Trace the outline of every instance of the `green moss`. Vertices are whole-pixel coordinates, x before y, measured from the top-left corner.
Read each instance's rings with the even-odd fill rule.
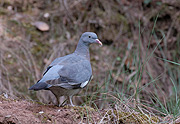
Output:
[[[53,123],[54,121],[51,116],[46,113],[34,113],[34,115],[38,118],[40,118],[42,123],[46,123],[49,122]]]
[[[160,121],[157,117],[150,115],[138,112],[134,112],[130,113],[131,112],[125,112],[116,110],[112,110],[113,109],[109,110],[106,110],[102,112],[101,113],[101,114],[105,114],[104,122],[105,121],[113,122],[116,121],[120,123],[133,123],[146,124],[144,123],[149,124],[158,123]],[[75,107],[70,106],[66,106],[63,108],[67,109],[71,109],[75,111],[79,116],[80,114],[80,118],[81,116],[83,120],[84,117],[88,117],[89,120],[91,120],[92,112],[98,111],[97,110],[92,108],[88,106],[78,107],[80,106],[73,106]],[[115,119],[120,119],[118,120],[113,120]]]
[[[113,118],[114,120],[114,118],[118,119],[116,118],[120,119],[115,121],[118,121],[120,124],[120,122],[127,123],[136,123],[143,124],[147,123],[145,124],[152,123],[150,124],[154,123],[158,123],[159,121],[159,119],[158,118],[151,115],[152,116],[148,115],[147,115],[137,112],[135,112],[129,113],[131,112],[126,112],[114,110],[108,110],[107,114],[105,115],[110,117],[112,122],[114,122]],[[150,117],[148,118],[147,116],[148,116]]]
[[[0,8],[0,15],[6,15],[8,13],[6,9],[2,8]]]
[[[27,34],[30,35],[32,40],[36,42],[37,42],[41,41],[39,40],[41,35],[41,32],[38,31],[34,26],[29,23],[27,23],[23,22],[22,24],[23,28],[25,28]]]
[[[103,11],[103,10],[99,8],[95,8],[95,11],[98,17],[103,17],[105,13],[105,11]]]
[[[38,31],[34,26],[29,23],[22,23],[22,24],[26,31],[26,35],[27,34],[31,36],[31,41],[35,42],[37,45],[34,45],[31,49],[31,53],[36,56],[38,57],[43,55],[41,54],[48,52],[49,50],[49,45],[50,47],[49,43],[44,41],[42,43],[42,32]]]
[[[123,15],[119,13],[115,13],[115,16],[114,14],[112,18],[114,18],[114,20],[118,23],[122,22],[127,25],[127,20],[124,15]]]

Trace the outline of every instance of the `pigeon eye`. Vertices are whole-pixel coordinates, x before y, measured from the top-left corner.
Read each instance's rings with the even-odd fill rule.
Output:
[[[90,38],[91,38],[91,36],[87,36]]]

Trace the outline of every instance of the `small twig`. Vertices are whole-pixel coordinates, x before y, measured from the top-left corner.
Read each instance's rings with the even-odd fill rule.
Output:
[[[67,0],[59,0],[60,5],[62,3],[63,6],[65,10],[67,15],[68,15],[69,19],[74,22],[74,20],[72,14],[69,10],[69,8],[67,4]]]
[[[131,44],[128,44],[128,49],[125,54],[125,57],[124,57],[120,66],[117,72],[115,77],[117,77],[118,77],[121,72],[122,69],[128,57],[133,45],[133,43],[129,43]],[[113,83],[114,85],[117,80],[117,78],[115,78],[113,81]]]

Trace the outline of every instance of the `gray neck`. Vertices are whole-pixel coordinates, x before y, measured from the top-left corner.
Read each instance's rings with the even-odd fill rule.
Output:
[[[89,47],[89,45],[87,45],[84,43],[81,42],[83,41],[79,41],[77,45],[76,49],[74,53],[76,53],[77,54],[85,57],[89,60],[90,60]]]

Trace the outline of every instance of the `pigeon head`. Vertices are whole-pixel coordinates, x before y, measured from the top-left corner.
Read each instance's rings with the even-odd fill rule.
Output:
[[[86,32],[82,34],[80,39],[85,45],[89,46],[91,44],[96,43],[100,45],[101,47],[102,45],[101,41],[100,41],[95,33],[91,32]]]
[[[102,44],[95,33],[91,32],[86,32],[82,34],[80,39],[77,45],[75,52],[76,54],[84,56],[89,60],[90,60],[89,50],[89,46],[90,44],[94,44],[95,43],[100,45],[101,47],[102,45]]]

